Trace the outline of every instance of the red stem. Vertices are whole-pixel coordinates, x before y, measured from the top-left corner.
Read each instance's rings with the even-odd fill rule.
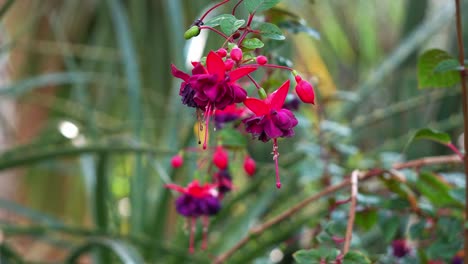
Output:
[[[242,41],[243,41],[249,32],[249,28],[252,22],[253,18],[255,14],[256,13],[253,13],[249,15],[248,21],[246,25],[246,29],[244,31],[237,44],[239,45],[237,46],[241,46]]]
[[[287,70],[292,72],[293,70],[292,68],[285,66],[278,65],[272,64],[266,64],[262,65],[258,64],[247,64],[244,66],[255,67],[262,67],[269,68],[280,69]]]
[[[281,185],[279,173],[279,169],[278,160],[279,156],[278,149],[277,138],[274,138],[273,141],[273,158],[275,162],[276,180],[276,186],[279,190],[281,187]]]
[[[200,19],[200,21],[203,21],[206,16],[213,10],[220,6],[225,4],[231,0],[225,0],[217,4],[212,7],[206,12],[205,13]]]
[[[261,87],[256,81],[249,73],[247,76],[252,82],[256,87],[258,89],[262,88]]]
[[[234,7],[232,11],[232,15],[235,15],[236,10],[239,5],[243,2],[243,0],[239,0],[238,2]]]
[[[451,143],[446,144],[447,148],[448,147],[459,156],[462,161],[464,160],[464,155],[460,152],[456,146]]]
[[[199,30],[206,29],[210,30],[218,34],[227,40],[229,40],[230,37],[226,35],[220,31],[212,27],[208,26],[200,26],[199,28],[201,29]]]

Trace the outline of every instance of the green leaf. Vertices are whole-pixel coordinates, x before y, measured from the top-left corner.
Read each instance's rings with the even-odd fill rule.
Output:
[[[448,53],[442,50],[436,49],[431,50],[427,51],[420,56],[418,63],[418,74],[419,88],[442,87],[447,87],[452,86],[458,84],[461,80],[460,73],[456,71],[449,71],[441,72],[440,69],[443,66],[439,66],[439,64],[445,61],[453,59]],[[435,72],[437,67],[439,67],[439,71]]]
[[[359,252],[355,251],[350,251],[344,256],[343,263],[346,264],[370,264],[371,262],[366,256]]]
[[[242,45],[242,47],[253,50],[258,48],[262,48],[264,45],[264,43],[260,40],[257,38],[250,38],[252,39],[247,39],[243,40]]]
[[[419,176],[419,180],[415,182],[415,186],[418,191],[427,198],[432,203],[436,206],[442,206],[449,205],[458,204],[460,203],[449,194],[450,187],[435,175],[431,173],[422,172]]]
[[[300,250],[298,251],[293,254],[293,256],[296,262],[300,264],[304,263],[305,264],[319,264],[323,263],[322,260],[329,261],[337,260],[336,259],[340,253],[340,251],[336,249],[324,248],[318,248],[320,249]]]
[[[434,69],[433,71],[436,73],[441,73],[449,71],[458,71],[460,67],[460,65],[456,59],[448,59],[440,62],[437,65]]]
[[[223,14],[214,17],[204,22],[205,27],[206,26],[213,27],[219,26],[223,20],[231,20],[229,21],[237,20],[236,17],[230,14]]]
[[[245,6],[247,10],[251,13],[259,12],[267,10],[273,7],[278,3],[281,1],[279,0],[245,0],[244,3]]]
[[[427,128],[425,128],[417,131],[410,139],[406,145],[405,150],[407,146],[408,146],[415,140],[425,139],[437,142],[446,145],[450,143],[451,143],[451,139],[449,135],[446,133],[431,129]]]
[[[383,238],[386,244],[392,241],[398,231],[400,224],[400,218],[395,215],[384,219],[379,222],[379,226],[381,229],[383,234]]]
[[[283,21],[278,24],[279,28],[283,28],[292,33],[295,34],[303,32],[314,38],[318,40],[320,40],[320,33],[316,30],[308,26],[303,24],[299,21],[287,20],[289,21]]]
[[[279,28],[275,25],[271,23],[262,23],[257,27],[254,29],[260,31],[260,35],[261,35],[264,37],[276,40],[284,40],[285,38],[280,28]]]
[[[235,129],[229,128],[225,128],[220,131],[218,135],[222,142],[223,146],[233,148],[242,148],[247,147],[247,141],[246,137],[242,135],[242,133]]]
[[[368,231],[377,223],[378,217],[377,210],[365,210],[367,211],[357,212],[356,215],[355,221],[357,226],[359,226],[365,230]]]
[[[226,35],[230,35],[237,31],[245,22],[245,20],[239,20],[235,18],[231,19],[224,19],[220,21],[220,25],[221,31],[223,31]]]

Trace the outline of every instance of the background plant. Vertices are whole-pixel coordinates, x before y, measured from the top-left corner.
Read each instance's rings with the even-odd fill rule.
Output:
[[[187,256],[187,234],[172,208],[172,197],[163,185],[170,180],[185,179],[196,158],[188,158],[186,169],[172,171],[169,159],[181,149],[194,143],[193,115],[179,106],[178,86],[169,75],[168,65],[172,62],[183,66],[185,61],[183,33],[203,9],[215,3],[208,1],[133,1],[125,5],[120,1],[69,1],[57,2],[49,1],[6,1],[2,18],[9,37],[2,41],[3,53],[10,54],[14,80],[0,90],[2,99],[19,105],[13,118],[2,109],[2,129],[19,140],[10,142],[0,159],[0,166],[4,171],[21,167],[22,171],[14,171],[17,195],[2,200],[2,208],[11,215],[2,222],[2,256],[33,261],[63,262],[66,258],[73,259],[93,245],[101,245],[104,250],[94,252],[93,257],[106,263],[115,258],[108,249],[117,250],[126,261],[156,263],[181,263],[190,258],[194,262],[205,263],[226,252],[246,236],[296,203],[342,181],[355,169],[379,168],[389,170],[397,163],[430,155],[452,154],[448,148],[425,141],[417,141],[408,148],[404,157],[400,154],[411,135],[420,128],[428,127],[450,133],[454,145],[463,130],[459,89],[417,90],[416,56],[435,34],[439,37],[438,47],[456,55],[453,22],[454,7],[447,1],[381,1],[377,4],[364,1],[284,1],[268,15],[281,17],[278,24],[290,41],[276,53],[286,63],[288,57],[301,72],[318,79],[319,104],[316,111],[303,107],[301,116],[304,125],[298,128],[297,143],[282,146],[282,171],[286,172],[284,187],[279,193],[271,183],[272,166],[268,150],[260,145],[249,145],[249,151],[257,161],[258,173],[252,181],[237,174],[239,189],[232,195],[212,226],[210,251]],[[422,241],[426,250],[419,252],[414,245],[410,258],[451,260],[460,245],[460,228],[446,229],[461,225],[464,184],[456,158],[448,157],[444,162],[428,169],[419,164],[420,170],[402,170],[397,178],[391,173],[360,185],[353,248],[368,254],[372,260],[392,261],[391,242],[403,238]],[[291,254],[299,249],[322,246],[340,248],[331,238],[342,238],[348,211],[347,204],[331,211],[329,206],[350,196],[347,188],[339,196],[315,201],[271,229],[265,229],[254,243],[250,240],[230,257],[230,263],[266,262],[281,250],[284,263],[291,262]],[[71,140],[63,137],[57,127],[65,120],[79,126],[79,136]],[[206,48],[215,47],[219,40],[209,35]],[[15,127],[4,121],[16,119]],[[300,23],[300,17],[306,18],[306,26]],[[130,203],[131,215],[125,208]],[[320,40],[314,39],[320,32]]]

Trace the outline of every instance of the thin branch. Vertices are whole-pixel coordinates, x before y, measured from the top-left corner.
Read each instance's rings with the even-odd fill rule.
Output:
[[[358,191],[358,179],[360,174],[360,170],[355,170],[352,172],[351,179],[351,202],[350,206],[347,226],[344,245],[343,250],[343,255],[347,254],[349,250],[351,242],[354,223],[357,199]]]
[[[338,184],[327,187],[320,192],[298,203],[274,218],[256,227],[254,227],[249,231],[247,235],[238,242],[231,248],[217,257],[213,263],[218,264],[223,263],[237,251],[247,244],[250,240],[259,235],[268,229],[290,217],[311,203],[351,185],[351,181],[348,177],[347,179]],[[402,163],[396,164],[392,167],[397,170],[408,168],[418,168],[424,166],[451,163],[462,163],[456,154],[450,156],[429,157]],[[374,169],[362,174],[357,178],[362,181],[381,175],[389,171],[382,169]]]
[[[467,80],[467,76],[464,71],[460,71],[461,81],[462,94],[463,96],[462,101],[464,121],[464,143],[465,153],[468,149],[468,109],[467,86],[466,82]],[[456,10],[456,24],[457,38],[459,53],[459,62],[461,66],[465,66],[464,44],[463,37],[462,20],[461,13],[460,0],[455,0]],[[464,262],[468,264],[468,228],[464,227]],[[464,157],[465,173],[465,178],[466,184],[465,189],[468,189],[468,157],[466,154]],[[466,195],[465,206],[465,220],[468,216],[468,195]]]

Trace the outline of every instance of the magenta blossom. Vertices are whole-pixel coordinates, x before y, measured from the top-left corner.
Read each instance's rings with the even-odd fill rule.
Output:
[[[208,131],[209,120],[216,109],[222,110],[232,104],[243,102],[247,95],[246,91],[235,82],[258,68],[249,66],[240,68],[227,72],[224,61],[216,52],[210,51],[206,60],[206,68],[200,63],[193,63],[194,67],[192,71],[192,76],[179,70],[173,65],[171,65],[173,75],[183,80],[179,93],[182,97],[182,102],[187,105],[204,111],[205,124]],[[207,137],[208,133],[205,133],[205,140],[203,148],[206,149]]]
[[[245,106],[239,107],[235,104],[233,104],[228,106],[223,110],[216,110],[214,115],[215,127],[218,129],[223,128],[226,123],[232,122],[237,120],[241,118],[246,112]]]
[[[264,142],[266,142],[273,138],[273,159],[275,160],[276,172],[276,184],[277,188],[281,187],[279,176],[278,161],[279,154],[278,151],[277,138],[282,137],[291,137],[295,134],[293,129],[298,123],[298,122],[293,113],[289,110],[283,108],[284,103],[288,93],[290,85],[290,81],[288,79],[279,89],[272,93],[264,100],[253,98],[246,98],[243,104],[255,114],[253,116],[244,120],[243,121],[246,127],[246,131],[250,133],[255,137]]]
[[[171,184],[165,185],[168,188],[179,192],[183,194],[177,198],[175,203],[177,212],[182,215],[190,219],[190,242],[189,251],[194,253],[194,237],[196,224],[196,220],[198,217],[202,217],[204,227],[203,242],[202,248],[206,248],[206,244],[207,236],[206,231],[207,231],[209,222],[208,217],[214,215],[220,210],[221,206],[218,194],[217,185],[213,184],[208,184],[200,185],[198,181],[196,180],[188,184],[185,188],[179,185]]]

